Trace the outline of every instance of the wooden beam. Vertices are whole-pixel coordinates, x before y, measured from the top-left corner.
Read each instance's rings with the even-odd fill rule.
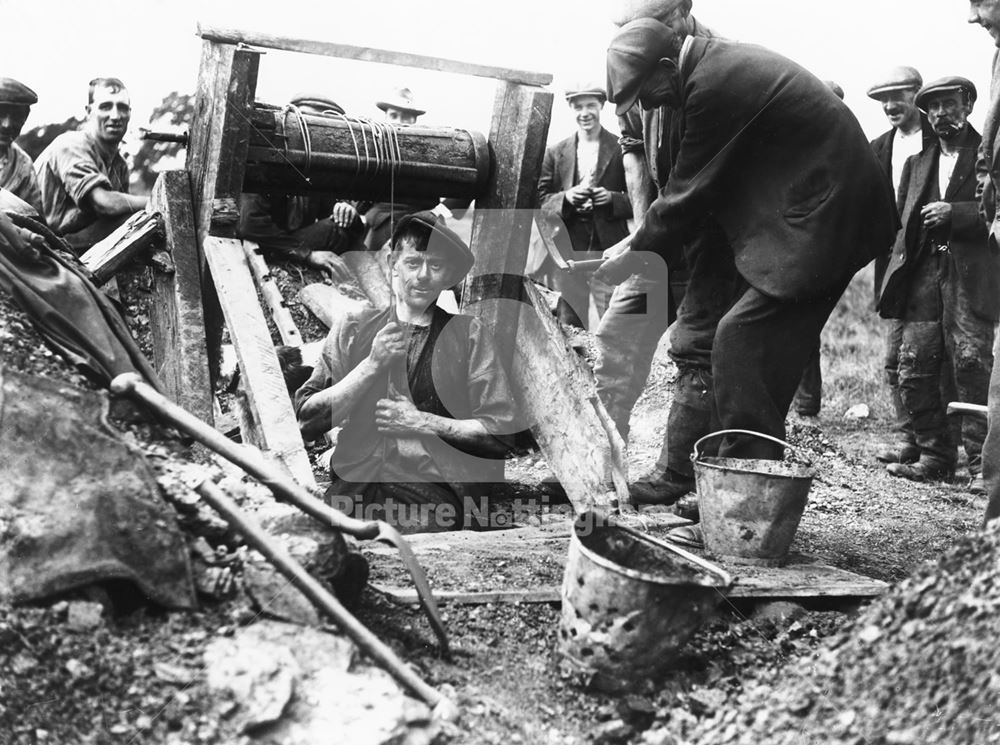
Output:
[[[116,274],[120,269],[140,256],[163,237],[162,219],[156,212],[139,211],[134,214],[107,237],[95,244],[80,257],[81,262],[91,271],[97,284],[101,284]]]
[[[213,400],[205,338],[200,271],[190,187],[187,171],[175,170],[161,173],[154,185],[150,203],[153,210],[160,214],[165,232],[165,246],[174,266],[173,272],[166,272],[155,266],[151,267],[152,281],[152,298],[150,313],[154,363],[169,397],[193,414],[210,423],[214,421]]]
[[[388,64],[496,79],[535,86],[543,86],[552,83],[553,76],[549,74],[476,64],[436,57],[322,41],[308,40],[273,35],[259,32],[221,28],[198,24],[198,33],[203,39],[230,44],[246,44],[251,46],[355,60]]]
[[[268,306],[274,323],[284,344],[290,346],[300,347],[302,343],[302,338],[275,280],[268,267],[258,244],[250,241],[243,241],[243,248],[248,265],[257,287]]]
[[[335,318],[351,313],[356,313],[367,306],[364,302],[347,297],[333,286],[321,283],[313,283],[302,288],[299,293],[300,300],[312,314],[326,326],[330,328]]]
[[[375,250],[361,250],[349,251],[343,254],[342,258],[354,275],[356,281],[361,289],[375,307],[381,309],[388,307],[390,300],[390,288],[387,259],[388,255],[388,249],[383,248]]]
[[[511,360],[515,344],[524,270],[527,261],[537,180],[544,154],[553,98],[551,93],[509,83],[498,86],[489,141],[493,151],[494,169],[485,198],[477,201],[473,222],[471,245],[477,262],[463,289],[462,306],[479,316],[494,333],[504,364]]]
[[[241,241],[233,239],[208,237],[204,250],[241,371],[241,378],[252,422],[242,421],[244,441],[256,443],[279,461],[300,484],[315,487],[315,481],[277,357],[257,295]]]

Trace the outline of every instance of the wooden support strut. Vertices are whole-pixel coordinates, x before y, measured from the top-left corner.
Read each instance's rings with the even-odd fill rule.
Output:
[[[100,285],[111,278],[122,268],[137,258],[159,241],[163,236],[162,220],[156,212],[139,211],[133,215],[108,236],[93,246],[80,257],[80,261],[92,272],[95,282]]]
[[[203,39],[232,44],[243,44],[258,47],[347,59],[381,63],[489,78],[535,86],[549,85],[554,77],[550,74],[525,71],[470,63],[436,57],[322,41],[306,40],[242,30],[221,28],[199,24],[198,33]]]
[[[301,335],[278,287],[269,269],[258,245],[250,241],[244,241],[243,245],[245,257],[256,284],[270,311],[272,319],[284,344],[290,346],[299,347],[303,344]]]

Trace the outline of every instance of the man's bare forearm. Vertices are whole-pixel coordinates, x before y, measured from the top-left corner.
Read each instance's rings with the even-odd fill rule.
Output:
[[[370,358],[366,358],[341,380],[330,387],[319,391],[307,399],[299,409],[298,418],[301,433],[307,441],[316,439],[347,419],[363,393],[368,389],[379,376],[380,370]]]
[[[483,457],[501,457],[505,455],[505,447],[489,433],[483,423],[476,419],[452,419],[421,411],[420,423],[416,433],[436,436],[462,451]]]
[[[622,155],[628,194],[632,205],[632,217],[636,227],[642,224],[643,217],[651,204],[654,185],[645,157],[642,153],[627,152]]]

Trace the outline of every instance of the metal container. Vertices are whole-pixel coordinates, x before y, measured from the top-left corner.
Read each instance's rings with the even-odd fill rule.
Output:
[[[793,539],[805,508],[814,473],[811,467],[771,460],[702,457],[699,448],[706,440],[728,434],[746,434],[769,440],[784,447],[794,449],[791,445],[771,436],[746,430],[723,430],[703,437],[695,443],[692,456],[699,504],[700,519],[706,549],[715,557],[726,562],[763,566],[779,566],[785,563]]]
[[[676,651],[686,642],[732,587],[732,577],[715,565],[677,547],[625,527],[607,524],[596,513],[585,513],[576,520],[570,542],[568,560],[562,588],[562,612],[560,628],[560,651],[574,670],[587,676],[589,687],[605,691],[622,693],[639,688],[643,682],[668,668]]]

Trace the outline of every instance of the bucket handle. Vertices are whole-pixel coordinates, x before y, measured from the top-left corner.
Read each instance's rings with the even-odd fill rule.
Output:
[[[802,448],[790,444],[782,440],[769,435],[749,430],[737,429],[727,429],[714,432],[699,438],[694,444],[691,458],[692,462],[697,462],[701,456],[699,450],[699,446],[705,441],[722,435],[733,434],[739,434],[748,435],[768,440],[798,453],[806,460],[809,466],[813,466],[813,461],[805,452]]]

